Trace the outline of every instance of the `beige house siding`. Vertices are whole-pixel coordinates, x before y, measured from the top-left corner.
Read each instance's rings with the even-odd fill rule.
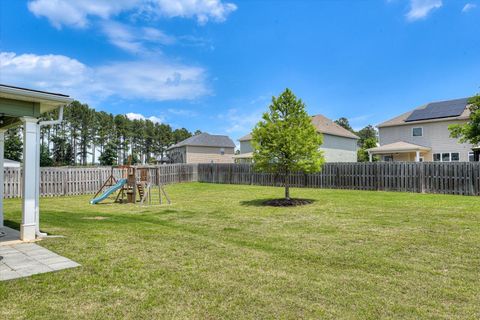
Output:
[[[234,161],[232,157],[234,154],[234,148],[227,148],[214,147],[192,146],[187,146],[186,160],[188,164],[189,163],[233,163]],[[224,155],[221,154],[221,149],[225,150],[224,151]]]
[[[248,153],[253,152],[253,148],[251,144],[251,140],[246,140],[248,141],[240,141],[240,153]]]
[[[175,148],[167,151],[167,154],[170,159],[171,159],[173,163],[186,163],[186,146],[183,146]]]
[[[403,141],[418,145],[432,148],[432,152],[422,152],[421,155],[425,161],[433,161],[433,153],[446,153],[459,152],[460,161],[469,161],[468,155],[472,148],[472,144],[459,143],[458,139],[451,138],[448,128],[449,125],[459,123],[466,123],[462,120],[447,121],[424,123],[414,123],[406,125],[387,127],[379,127],[379,142],[381,146],[399,141]],[[399,161],[414,161],[414,156],[411,154],[394,154],[394,160]],[[423,137],[413,137],[412,128],[423,127]]]

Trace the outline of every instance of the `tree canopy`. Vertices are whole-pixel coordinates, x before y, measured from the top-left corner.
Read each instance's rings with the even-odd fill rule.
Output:
[[[348,119],[346,117],[342,117],[334,121],[337,124],[341,126],[347,130],[352,132],[355,133],[355,132],[351,126]]]
[[[277,98],[273,96],[269,111],[264,113],[261,121],[257,124],[253,130],[252,135],[253,158],[256,169],[279,174],[284,175],[285,195],[285,199],[290,200],[289,187],[289,177],[292,172],[299,171],[310,173],[319,171],[324,160],[322,152],[318,150],[322,143],[322,135],[317,133],[305,108],[305,104],[293,94],[291,90],[287,89]]]
[[[193,134],[184,128],[174,129],[168,124],[153,122],[147,119],[130,119],[125,115],[120,114],[116,115],[102,111],[98,111],[78,101],[74,101],[64,109],[64,121],[59,125],[41,127],[41,164],[46,166],[79,165],[93,164],[97,159],[102,164],[126,164],[130,155],[133,161],[154,160],[156,156],[161,156],[169,146],[189,137]],[[5,158],[20,161],[22,157],[22,147],[21,126],[13,129],[8,130],[5,136]],[[42,115],[42,120],[58,119],[58,111],[53,111]]]
[[[480,142],[480,95],[477,94],[476,96],[470,98],[468,102],[470,111],[469,120],[466,124],[455,124],[449,126],[450,136],[454,138],[458,138],[460,142],[465,143],[467,142],[474,145],[478,145]]]

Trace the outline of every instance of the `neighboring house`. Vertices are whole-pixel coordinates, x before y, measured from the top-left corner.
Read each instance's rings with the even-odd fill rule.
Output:
[[[167,149],[167,156],[171,163],[233,163],[233,159],[235,144],[228,136],[220,135],[211,135],[207,133],[202,133],[184,140],[172,146]]]
[[[359,137],[322,115],[312,116],[312,123],[317,130],[317,132],[323,134],[323,143],[320,148],[324,153],[325,162],[357,162],[357,157],[358,141]],[[240,145],[240,154],[234,156],[235,160],[240,163],[251,162],[253,155],[253,151],[251,143],[252,138],[251,134],[249,134],[239,139]]]
[[[378,125],[379,135],[379,146],[368,150],[370,158],[374,155],[378,155],[382,161],[437,161],[445,162],[468,161],[478,161],[479,150],[469,143],[461,143],[456,139],[450,137],[449,126],[453,124],[462,124],[467,122],[469,118],[468,98],[444,101],[433,102],[410,111]]]

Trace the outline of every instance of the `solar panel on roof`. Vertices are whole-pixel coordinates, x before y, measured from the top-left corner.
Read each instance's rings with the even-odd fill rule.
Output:
[[[451,117],[455,117],[461,115],[465,109],[468,103],[468,97],[463,99],[459,99],[447,101],[438,102],[430,103],[426,107],[422,109],[414,110],[410,115],[405,121],[408,122],[414,121],[434,119]]]

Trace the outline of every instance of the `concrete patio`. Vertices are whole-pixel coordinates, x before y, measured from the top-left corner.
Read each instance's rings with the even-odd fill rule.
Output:
[[[22,243],[19,239],[20,233],[16,230],[6,227],[1,227],[0,231],[6,234],[0,238],[0,257],[3,257],[0,261],[0,281],[9,280],[33,275],[43,273],[57,271],[80,266],[79,264],[69,259],[59,255],[34,243]]]

